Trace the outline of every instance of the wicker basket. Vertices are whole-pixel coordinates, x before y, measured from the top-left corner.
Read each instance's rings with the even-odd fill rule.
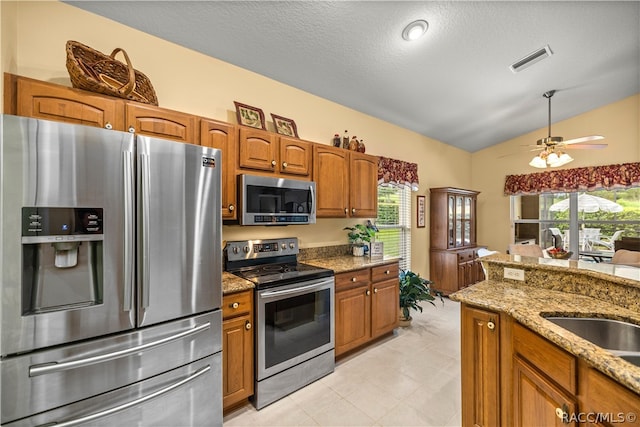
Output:
[[[66,45],[67,60],[66,64],[73,87],[99,93],[154,105],[158,105],[156,93],[148,77],[142,73],[134,69],[126,52],[120,48],[114,49],[110,56],[104,54],[76,41],[69,40]],[[114,59],[119,52],[123,54],[126,64]]]

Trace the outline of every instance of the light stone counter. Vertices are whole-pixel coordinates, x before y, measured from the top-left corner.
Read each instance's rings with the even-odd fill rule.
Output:
[[[624,277],[592,270],[575,261],[547,262],[552,260],[503,255],[492,255],[481,260],[488,272],[488,279],[450,295],[451,299],[481,308],[507,313],[520,323],[528,327],[572,354],[584,360],[590,365],[634,391],[640,394],[640,368],[583,339],[545,319],[544,316],[567,315],[578,317],[605,317],[640,324],[640,281],[628,278],[640,273],[640,269],[631,270],[625,269]],[[504,267],[524,270],[525,282],[504,278]],[[613,265],[608,273],[613,273]]]
[[[245,290],[254,289],[255,285],[250,281],[244,279],[225,271],[222,275],[223,296],[224,295],[243,291]]]
[[[381,265],[400,261],[398,257],[390,257],[372,258],[365,256],[359,257],[348,255],[332,257],[312,259],[305,260],[304,263],[323,268],[332,269],[336,274]]]

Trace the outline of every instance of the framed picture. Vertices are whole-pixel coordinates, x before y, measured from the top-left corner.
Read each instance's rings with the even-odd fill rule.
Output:
[[[263,111],[261,109],[244,104],[234,101],[235,106],[236,110],[237,118],[238,123],[242,125],[260,129],[266,130],[266,125]]]
[[[425,210],[425,196],[418,195],[417,198],[417,228],[421,228],[425,227],[425,219],[426,215]]]
[[[380,258],[384,256],[384,253],[383,242],[371,242],[370,247],[370,257],[373,258]]]
[[[297,129],[295,122],[291,119],[276,115],[271,113],[276,132],[282,135],[298,138],[298,134]]]

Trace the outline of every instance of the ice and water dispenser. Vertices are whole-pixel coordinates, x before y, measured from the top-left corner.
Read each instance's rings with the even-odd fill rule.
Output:
[[[103,236],[103,208],[47,207],[22,207],[22,293],[22,314],[25,315],[76,308],[102,303],[103,295]]]

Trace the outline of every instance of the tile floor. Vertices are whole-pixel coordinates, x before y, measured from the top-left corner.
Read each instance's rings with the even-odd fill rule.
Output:
[[[410,327],[397,329],[394,335],[338,362],[333,373],[258,411],[249,403],[224,417],[224,426],[461,426],[459,304],[446,298],[444,306],[438,302],[436,307],[423,303],[423,313],[411,312],[414,319]]]

